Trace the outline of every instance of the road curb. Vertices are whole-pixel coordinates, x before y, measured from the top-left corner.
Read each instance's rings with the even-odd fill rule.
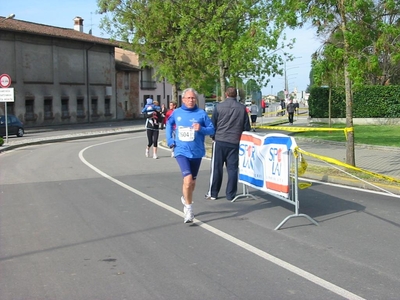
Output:
[[[120,134],[126,133],[143,132],[147,129],[143,128],[131,128],[129,129],[124,129],[118,130],[114,129],[110,130],[106,130],[99,132],[90,131],[74,134],[65,135],[39,139],[32,139],[31,141],[27,141],[8,145],[4,145],[0,147],[0,153],[18,148],[33,145],[53,143],[74,140],[99,137],[104,136]]]

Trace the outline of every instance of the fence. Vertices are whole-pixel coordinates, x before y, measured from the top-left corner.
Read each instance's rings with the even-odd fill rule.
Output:
[[[239,183],[243,183],[243,193],[236,196],[232,201],[233,202],[242,197],[250,197],[255,198],[249,191],[249,186],[273,196],[281,200],[291,204],[295,207],[295,212],[284,219],[274,230],[280,229],[289,219],[296,217],[305,217],[317,226],[319,224],[313,219],[307,215],[299,213],[298,178],[298,165],[299,161],[298,156],[294,156],[294,151],[297,145],[293,137],[282,134],[274,133],[261,136],[248,132],[244,132],[241,138],[239,152]]]

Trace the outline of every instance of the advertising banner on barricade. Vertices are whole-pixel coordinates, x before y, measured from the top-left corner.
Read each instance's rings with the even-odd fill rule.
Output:
[[[297,145],[293,137],[282,134],[275,133],[262,136],[257,135],[250,132],[244,132],[241,137],[239,152],[239,181],[257,189],[270,193],[274,193],[286,198],[289,198],[290,182],[290,151],[293,151]]]
[[[289,219],[297,217],[304,217],[311,221],[313,224],[318,225],[318,223],[308,215],[299,213],[298,184],[298,156],[293,155],[297,145],[295,139],[287,135],[275,133],[260,136],[250,132],[244,132],[241,137],[239,151],[239,182],[243,184],[243,194],[236,196],[234,200],[240,197],[251,197],[255,198],[252,194],[248,192],[247,186],[263,191],[273,196],[291,204],[296,208],[294,214],[287,216],[274,230],[280,229]]]

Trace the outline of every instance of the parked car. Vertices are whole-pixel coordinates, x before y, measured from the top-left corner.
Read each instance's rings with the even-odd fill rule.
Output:
[[[7,115],[8,123],[8,136],[12,135],[16,135],[18,137],[22,137],[24,134],[24,128],[23,124],[16,116],[12,115]],[[0,117],[0,136],[4,137],[5,135],[6,137],[6,131],[5,116],[3,115],[1,116]]]
[[[211,103],[207,102],[209,103],[205,103],[205,107],[204,111],[205,110],[207,114],[212,114],[214,110],[215,106],[215,103]]]

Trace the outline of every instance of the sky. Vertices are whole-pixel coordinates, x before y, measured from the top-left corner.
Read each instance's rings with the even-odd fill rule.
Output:
[[[2,0],[0,11],[0,16],[6,17],[11,14],[15,14],[15,19],[36,23],[65,28],[73,28],[73,19],[78,16],[84,19],[83,26],[86,33],[91,29],[94,36],[106,38],[109,36],[99,28],[100,21],[102,16],[96,13],[98,9],[96,0],[66,0],[62,1],[56,0]],[[311,66],[311,56],[319,47],[321,43],[315,38],[315,29],[310,29],[306,28],[287,31],[287,38],[296,38],[296,43],[294,48],[290,52],[296,58],[292,61],[287,63],[286,67],[289,87],[289,92],[296,88],[299,92],[305,90],[309,84],[309,74]],[[275,94],[284,89],[285,80],[283,76],[277,76],[270,79],[268,86],[262,89],[262,95]]]
[[[315,29],[305,27],[305,28],[293,30],[287,30],[286,33],[288,39],[296,38],[296,41],[293,49],[284,51],[293,54],[294,60],[286,63],[286,70],[288,81],[288,86],[290,93],[296,88],[298,92],[305,91],[310,82],[309,75],[311,68],[311,55],[320,48],[321,42],[315,37]],[[285,77],[278,75],[274,77],[271,77],[267,87],[262,89],[262,95],[276,94],[285,88]]]

